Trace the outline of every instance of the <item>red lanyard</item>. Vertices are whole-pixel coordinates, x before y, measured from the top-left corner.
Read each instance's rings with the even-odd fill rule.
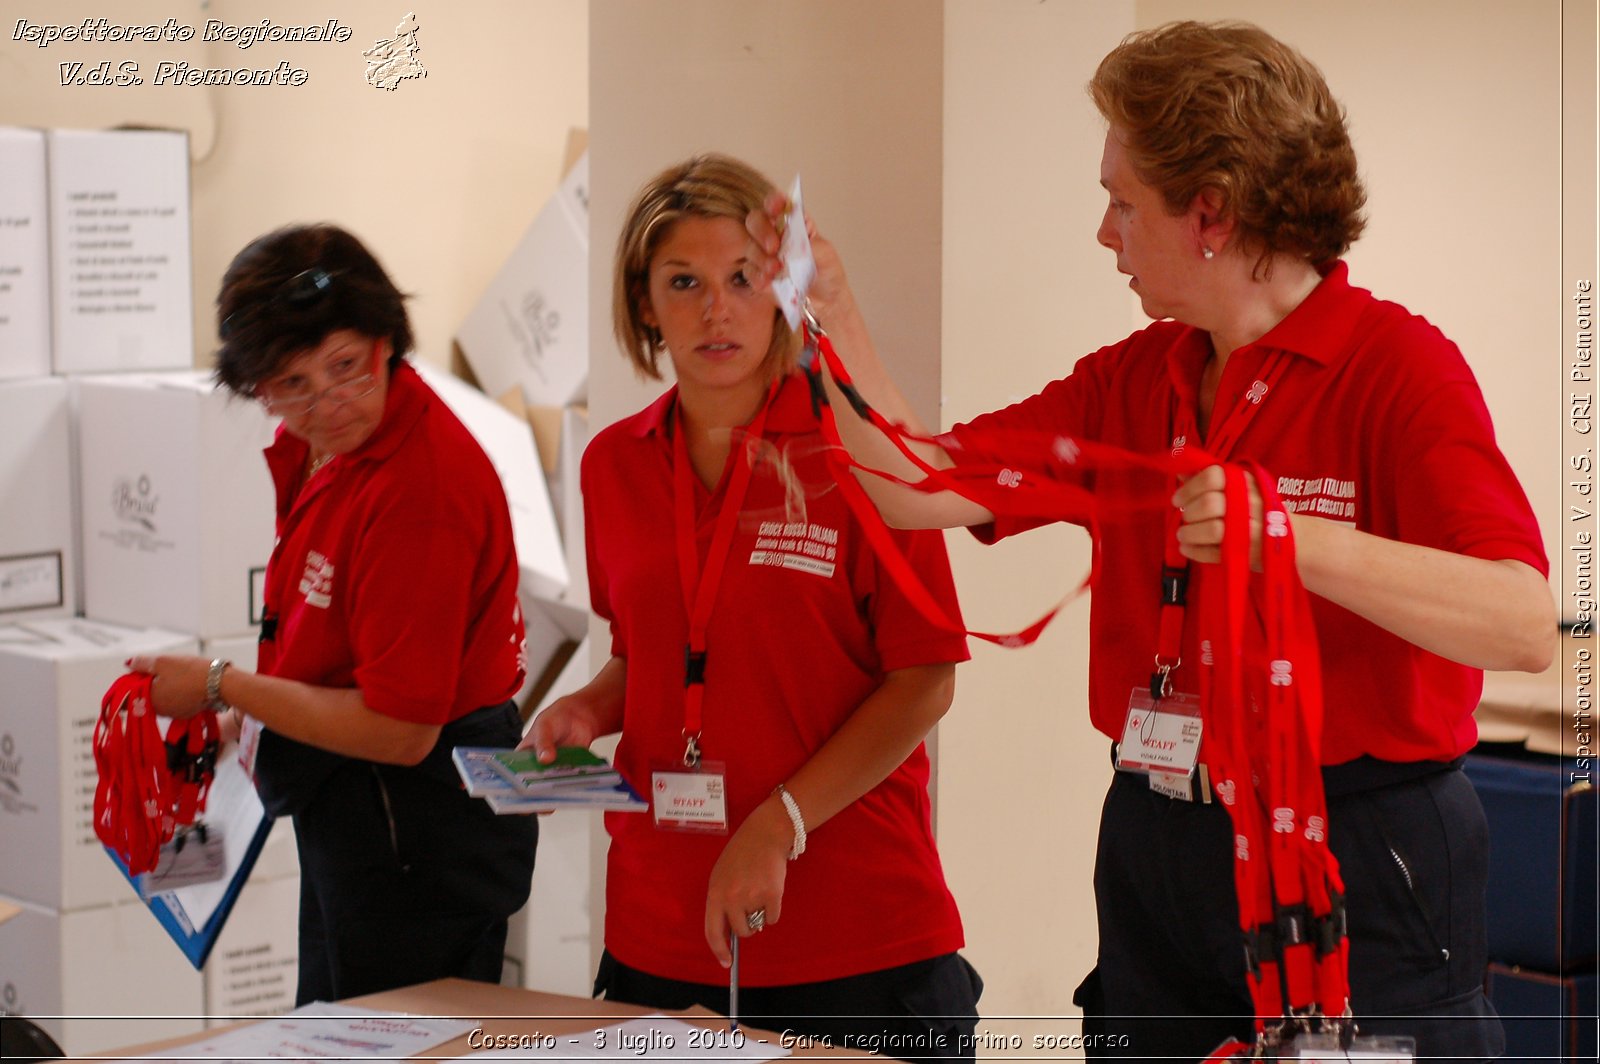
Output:
[[[1155,670],[1151,678],[1151,697],[1156,700],[1170,692],[1169,674],[1180,665],[1189,571],[1189,563],[1178,546],[1177,534],[1182,518],[1175,508],[1169,508],[1166,520]],[[1290,361],[1281,350],[1274,350],[1268,357],[1259,375],[1221,420],[1213,419],[1205,449],[1217,462],[1228,458],[1237,442],[1256,415]],[[1190,440],[1199,440],[1200,434],[1194,410],[1175,389],[1171,454],[1177,458],[1187,451]],[[1178,480],[1175,475],[1172,486],[1176,491]]]
[[[1342,881],[1327,842],[1327,815],[1319,758],[1323,713],[1320,657],[1307,595],[1297,576],[1288,514],[1265,471],[1253,467],[1226,466],[1227,519],[1219,581],[1208,582],[1199,600],[1202,663],[1201,694],[1205,726],[1205,757],[1235,830],[1235,882],[1259,1034],[1275,1017],[1315,1015],[1337,1019],[1347,1012],[1348,988]],[[1249,638],[1250,587],[1247,477],[1254,477],[1263,502],[1261,637]]]
[[[1269,477],[1258,467],[1224,466],[1227,516],[1218,579],[1204,582],[1197,616],[1202,662],[1198,677],[1204,724],[1202,752],[1235,828],[1235,883],[1259,1033],[1289,1017],[1343,1018],[1348,1012],[1347,958],[1341,879],[1327,843],[1327,813],[1320,772],[1322,693],[1318,647],[1308,598],[1295,567],[1289,517]],[[925,476],[909,482],[858,464],[845,451],[816,366],[810,369],[813,395],[838,486],[886,568],[930,621],[960,630],[933,601],[891,539],[852,471],[856,469],[926,492],[951,490],[998,515],[1045,516],[1087,524],[1099,547],[1098,521],[1110,502],[1058,477],[1087,468],[1160,468],[1176,481],[1218,461],[1188,441],[1196,434],[1191,410],[1178,408],[1171,454],[1143,457],[1086,441],[1024,433],[994,434],[1020,458],[1011,468],[972,463],[941,471],[920,458],[909,444],[917,441],[864,403],[825,335],[808,327],[807,339],[859,416],[874,423]],[[1187,561],[1176,549],[1177,512],[1168,505],[1160,647],[1151,693],[1158,696],[1181,648]],[[1289,357],[1274,351],[1259,377],[1209,435],[1218,455],[1230,452],[1288,366]],[[1248,475],[1256,478],[1264,509],[1262,596],[1252,605]],[[1012,647],[1031,642],[1060,607],[1015,636],[972,635]],[[1250,623],[1256,612],[1266,620],[1259,635]]]
[[[131,672],[116,679],[105,694],[92,739],[98,779],[94,802],[94,823],[97,836],[127,867],[131,876],[154,870],[159,863],[161,847],[172,839],[178,826],[191,824],[205,808],[221,737],[216,714],[208,709],[189,719],[172,721],[164,743],[151,701],[151,675]]]
[[[699,741],[703,726],[702,714],[707,664],[707,631],[751,476],[754,458],[749,445],[761,440],[767,413],[782,381],[774,380],[757,415],[743,430],[735,430],[732,473],[716,522],[709,551],[702,571],[696,537],[695,475],[687,452],[687,430],[682,415],[680,394],[674,433],[674,492],[676,539],[682,595],[689,625],[685,659],[685,718],[683,732],[686,742],[684,762],[687,768],[698,765],[701,755]]]

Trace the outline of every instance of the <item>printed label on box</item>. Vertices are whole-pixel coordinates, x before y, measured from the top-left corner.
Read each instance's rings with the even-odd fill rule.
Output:
[[[63,564],[61,551],[49,551],[37,553],[0,558],[0,614],[27,609],[59,607],[64,604]]]

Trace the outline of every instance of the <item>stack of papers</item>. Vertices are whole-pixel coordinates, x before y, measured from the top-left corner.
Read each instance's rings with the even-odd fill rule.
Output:
[[[649,807],[606,760],[580,747],[560,747],[552,764],[541,764],[532,751],[503,748],[459,746],[452,751],[455,764],[470,796],[483,798],[497,814],[524,814],[572,808],[599,808],[618,811],[639,811]]]

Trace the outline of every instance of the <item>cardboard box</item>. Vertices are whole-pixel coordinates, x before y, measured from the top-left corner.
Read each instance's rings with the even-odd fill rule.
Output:
[[[41,130],[0,127],[0,195],[0,380],[45,376],[51,370],[49,245],[45,137]]]
[[[516,696],[517,705],[528,708],[530,702],[540,706],[579,645],[587,635],[589,620],[588,607],[574,607],[560,601],[543,599],[523,593],[518,596],[524,617],[527,654],[527,678]]]
[[[432,366],[417,361],[416,368],[472,434],[489,457],[502,481],[511,515],[515,545],[521,572],[520,588],[525,595],[557,598],[569,583],[565,557],[545,479],[528,424],[466,382]]]
[[[184,131],[51,131],[47,133],[53,364],[56,374],[184,368],[194,365],[188,138]]]
[[[485,392],[494,396],[519,386],[529,405],[561,407],[586,399],[589,353],[588,312],[588,156],[586,152],[566,175],[552,200],[542,209],[456,334],[458,344]]]
[[[558,458],[558,471],[551,483],[551,490],[559,520],[569,577],[568,587],[562,599],[567,603],[587,609],[589,605],[589,591],[583,503],[581,491],[580,469],[582,456],[592,438],[587,407],[568,407],[563,412],[561,439]]]
[[[204,970],[205,1009],[208,1026],[226,1023],[234,1018],[280,1014],[294,1008],[298,975],[298,926],[299,876],[252,879],[241,889],[235,907],[217,940]]]
[[[36,617],[73,615],[77,600],[76,495],[73,489],[73,442],[68,383],[55,377],[0,382],[0,622]]]
[[[274,489],[261,451],[272,441],[273,424],[260,405],[231,398],[213,388],[208,374],[185,372],[87,377],[77,380],[85,615],[97,620],[136,625],[156,625],[194,633],[206,639],[254,633],[261,619],[264,574],[274,538]]]
[[[591,822],[602,815],[594,811],[568,810],[541,817],[536,869],[528,904],[509,919],[506,953],[511,984],[547,992],[588,996],[592,987],[591,938],[594,932],[589,901],[591,882]]]
[[[1555,973],[1594,968],[1600,932],[1600,887],[1597,883],[1597,791],[1590,786],[1568,787],[1569,774],[1557,758],[1529,755],[1523,760],[1479,755],[1468,756],[1464,768],[1484,807],[1490,837],[1490,862],[1486,895],[1488,954],[1493,961]]]
[[[140,902],[134,901],[65,913],[24,903],[18,916],[0,926],[0,1011],[30,1017],[71,1056],[95,1054],[115,1047],[193,1033],[202,1029],[203,994],[201,977],[169,943],[165,932]]]
[[[113,680],[125,672],[124,661],[134,653],[194,653],[198,646],[192,637],[172,631],[132,629],[75,619],[50,619],[0,627],[0,855],[0,893],[53,909],[71,910],[134,897],[132,889],[96,837],[93,825],[93,802],[97,779],[92,740],[102,697]]]

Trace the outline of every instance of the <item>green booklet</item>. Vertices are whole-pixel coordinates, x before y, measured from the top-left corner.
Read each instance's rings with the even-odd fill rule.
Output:
[[[551,763],[541,763],[533,750],[510,749],[495,751],[492,762],[494,769],[521,792],[530,793],[576,785],[593,786],[618,782],[620,778],[609,762],[583,747],[560,747]]]

